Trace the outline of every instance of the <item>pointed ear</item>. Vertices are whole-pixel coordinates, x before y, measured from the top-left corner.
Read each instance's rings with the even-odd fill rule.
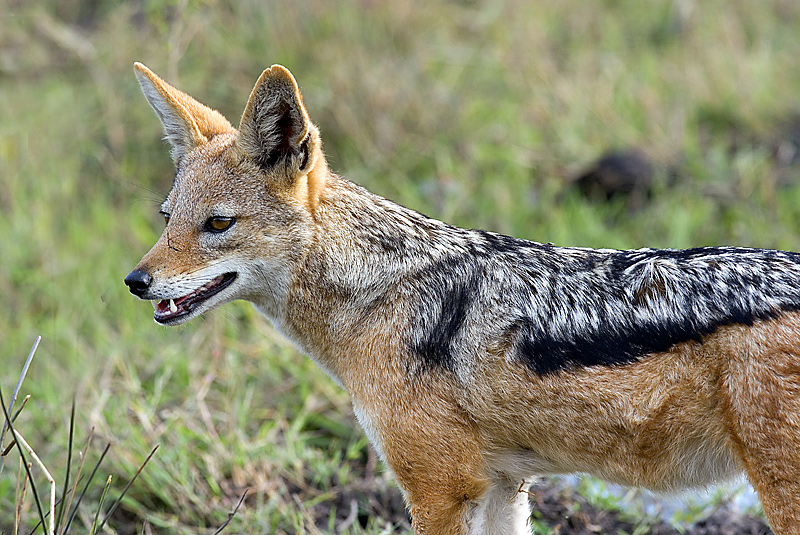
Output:
[[[176,164],[190,150],[210,140],[217,134],[235,132],[229,122],[218,112],[209,108],[168,84],[145,66],[137,61],[134,65],[134,71],[145,97],[162,123],[166,140],[171,144],[171,157]]]
[[[262,73],[254,87],[240,121],[237,143],[244,153],[251,158],[264,170],[270,170],[283,165],[288,175],[304,170],[309,166],[310,133],[315,130],[302,103],[302,98],[296,82],[291,73],[285,68],[279,65],[274,65]]]

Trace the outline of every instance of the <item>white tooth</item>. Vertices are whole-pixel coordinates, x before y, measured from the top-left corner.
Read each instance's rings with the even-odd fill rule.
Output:
[[[177,312],[177,307],[175,304],[173,299],[170,299],[170,312],[173,313]]]
[[[160,301],[158,300],[152,300],[151,302],[154,309],[157,309]]]

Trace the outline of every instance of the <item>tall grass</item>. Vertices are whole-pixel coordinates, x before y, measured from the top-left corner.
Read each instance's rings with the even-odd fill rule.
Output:
[[[149,306],[130,298],[121,280],[159,235],[158,205],[170,187],[173,170],[155,117],[139,93],[130,65],[139,60],[236,122],[255,79],[270,63],[283,63],[296,74],[313,120],[320,126],[332,168],[378,193],[452,223],[567,245],[618,247],[681,247],[721,244],[800,249],[800,174],[793,158],[777,157],[798,146],[796,116],[800,94],[800,4],[789,0],[679,0],[595,2],[561,1],[296,1],[150,0],[124,2],[3,0],[0,5],[0,384],[5,393],[16,378],[17,358],[40,332],[45,341],[25,386],[38,402],[19,417],[46,466],[58,467],[67,439],[70,400],[76,395],[78,433],[91,429],[114,445],[107,461],[116,475],[131,475],[155,442],[162,445],[105,529],[140,534],[147,523],[160,533],[211,533],[224,523],[246,488],[252,489],[228,529],[234,533],[331,530],[349,516],[347,489],[367,476],[389,497],[392,489],[354,423],[345,394],[283,340],[247,304],[235,303],[183,327],[168,330],[151,323]],[[645,151],[656,164],[656,191],[640,209],[583,198],[570,181],[607,149],[633,146]],[[9,533],[14,488],[7,471],[0,481],[0,530]],[[363,512],[344,531],[360,534],[367,505],[361,495],[353,497]],[[373,517],[366,531],[384,531],[386,521]]]

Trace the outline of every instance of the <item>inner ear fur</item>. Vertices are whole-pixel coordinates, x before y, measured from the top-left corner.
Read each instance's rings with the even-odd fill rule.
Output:
[[[274,65],[262,73],[252,91],[240,122],[237,143],[244,153],[254,161],[263,169],[268,171],[283,167],[287,175],[291,176],[298,171],[307,171],[311,164],[311,152],[316,130],[310,121],[295,79],[287,69],[279,65]]]
[[[170,144],[173,161],[177,164],[186,153],[196,147],[207,142],[218,134],[235,132],[232,125],[218,112],[202,104],[188,95],[170,85],[138,61],[133,67],[145,97],[162,123],[166,139]]]

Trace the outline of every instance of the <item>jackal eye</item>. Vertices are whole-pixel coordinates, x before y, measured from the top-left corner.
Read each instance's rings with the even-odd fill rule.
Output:
[[[211,232],[217,233],[222,232],[226,230],[232,226],[236,219],[232,217],[210,217],[205,224],[205,230]]]

